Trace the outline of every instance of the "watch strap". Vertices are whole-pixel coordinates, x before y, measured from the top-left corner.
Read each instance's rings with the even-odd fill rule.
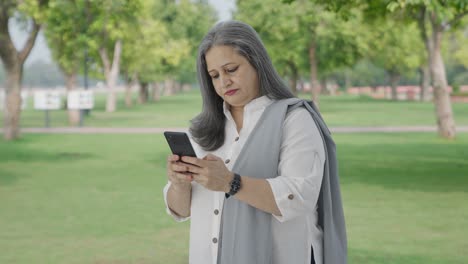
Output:
[[[226,193],[226,198],[227,198],[234,195],[240,190],[241,186],[241,178],[239,174],[235,173],[234,172],[234,176],[233,180],[230,183],[230,189],[228,193]]]

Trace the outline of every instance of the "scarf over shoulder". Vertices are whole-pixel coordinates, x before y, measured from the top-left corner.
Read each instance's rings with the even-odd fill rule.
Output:
[[[338,175],[338,167],[336,157],[336,148],[329,130],[313,103],[296,98],[291,98],[276,101],[267,107],[248,139],[233,167],[235,173],[263,179],[277,177],[282,133],[282,128],[287,112],[299,107],[303,107],[310,113],[320,132],[325,148],[326,158],[323,177],[318,202],[318,223],[323,231],[323,264],[347,264],[347,244],[346,231]],[[220,239],[218,255],[218,264],[234,264],[238,263],[247,264],[253,263],[260,264],[267,264],[272,263],[272,253],[271,214],[264,212],[232,197],[224,201],[220,233]],[[292,258],[290,263],[297,263]]]

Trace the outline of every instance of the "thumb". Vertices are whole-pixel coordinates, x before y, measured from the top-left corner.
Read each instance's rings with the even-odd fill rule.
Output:
[[[212,154],[210,154],[206,155],[203,159],[203,160],[214,161],[221,160],[221,158],[219,158],[219,157]]]

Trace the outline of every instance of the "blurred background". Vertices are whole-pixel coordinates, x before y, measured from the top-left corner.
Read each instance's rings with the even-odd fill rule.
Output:
[[[233,19],[248,23],[259,33],[277,70],[294,93],[299,97],[315,101],[332,132],[337,145],[342,193],[348,233],[350,263],[391,263],[412,264],[467,263],[468,183],[468,0],[230,0],[23,0],[0,0],[0,103],[3,138],[0,142],[0,263],[188,263],[188,223],[175,223],[165,212],[162,188],[166,183],[165,162],[169,149],[162,135],[163,130],[186,130],[202,106],[195,66],[197,48],[202,38],[216,22]]]

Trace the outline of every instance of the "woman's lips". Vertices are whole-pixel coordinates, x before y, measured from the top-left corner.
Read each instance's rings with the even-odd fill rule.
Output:
[[[227,96],[231,96],[235,94],[238,90],[239,89],[230,89],[232,90],[228,90],[225,94]]]

